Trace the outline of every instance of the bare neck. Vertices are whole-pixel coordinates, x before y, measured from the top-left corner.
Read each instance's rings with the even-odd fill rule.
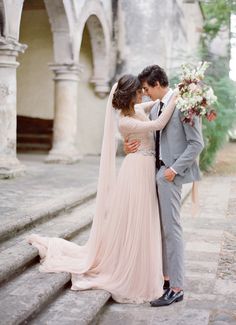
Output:
[[[164,87],[166,88],[162,88],[161,96],[160,100],[162,100],[166,94],[167,94],[170,89],[169,87]]]

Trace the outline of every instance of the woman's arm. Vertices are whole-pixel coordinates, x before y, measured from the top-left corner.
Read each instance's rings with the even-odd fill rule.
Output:
[[[151,101],[145,102],[138,104],[137,104],[134,106],[135,110],[143,110],[146,114],[150,113],[151,110],[155,103],[156,104],[159,100],[156,101]]]
[[[141,121],[134,118],[125,117],[120,119],[119,126],[120,130],[127,133],[132,132],[141,132],[150,131],[161,130],[165,127],[169,120],[175,108],[176,102],[176,95],[174,94],[171,99],[169,103],[158,118],[156,120],[150,121]]]

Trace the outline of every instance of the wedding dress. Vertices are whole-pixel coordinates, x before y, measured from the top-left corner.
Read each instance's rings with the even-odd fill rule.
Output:
[[[72,290],[103,289],[109,291],[115,301],[122,303],[143,303],[161,296],[163,292],[162,254],[160,225],[155,178],[155,158],[154,131],[163,128],[169,120],[173,110],[167,107],[157,120],[149,121],[148,114],[154,102],[136,105],[136,111],[133,117],[120,117],[118,123],[120,132],[124,138],[137,139],[141,141],[140,147],[136,153],[128,154],[124,159],[117,176],[115,174],[114,164],[115,160],[115,144],[110,142],[115,140],[114,109],[110,108],[115,85],[109,97],[105,126],[95,215],[88,242],[83,246],[79,246],[74,243],[58,238],[48,238],[32,234],[26,240],[37,248],[42,259],[40,268],[40,272],[71,272]]]

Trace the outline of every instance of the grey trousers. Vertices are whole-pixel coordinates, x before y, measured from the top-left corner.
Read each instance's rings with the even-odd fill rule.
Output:
[[[184,252],[183,233],[181,224],[180,219],[181,197],[182,185],[176,185],[175,183],[167,181],[164,176],[165,166],[163,166],[158,172],[156,177],[159,200],[162,231],[163,262],[163,270],[164,276],[169,276],[170,280],[170,286],[173,287],[183,288],[184,284]]]

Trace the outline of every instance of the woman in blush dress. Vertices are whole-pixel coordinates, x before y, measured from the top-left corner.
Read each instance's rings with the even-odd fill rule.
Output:
[[[163,129],[168,122],[174,110],[176,98],[175,94],[169,104],[156,121],[150,121],[148,115],[155,102],[142,103],[142,87],[137,77],[130,75],[125,75],[112,88],[107,105],[103,142],[101,156],[95,214],[89,238],[85,246],[79,246],[74,243],[58,238],[50,238],[37,235],[30,235],[26,240],[38,249],[42,259],[40,268],[41,272],[71,272],[72,290],[103,289],[109,291],[115,301],[122,303],[145,303],[163,295],[162,253],[160,224],[155,179],[155,156],[154,131]],[[116,150],[116,136],[117,114],[118,116],[118,128],[124,138],[140,140],[140,147],[136,153],[128,154],[124,159],[117,176],[115,164]]]

